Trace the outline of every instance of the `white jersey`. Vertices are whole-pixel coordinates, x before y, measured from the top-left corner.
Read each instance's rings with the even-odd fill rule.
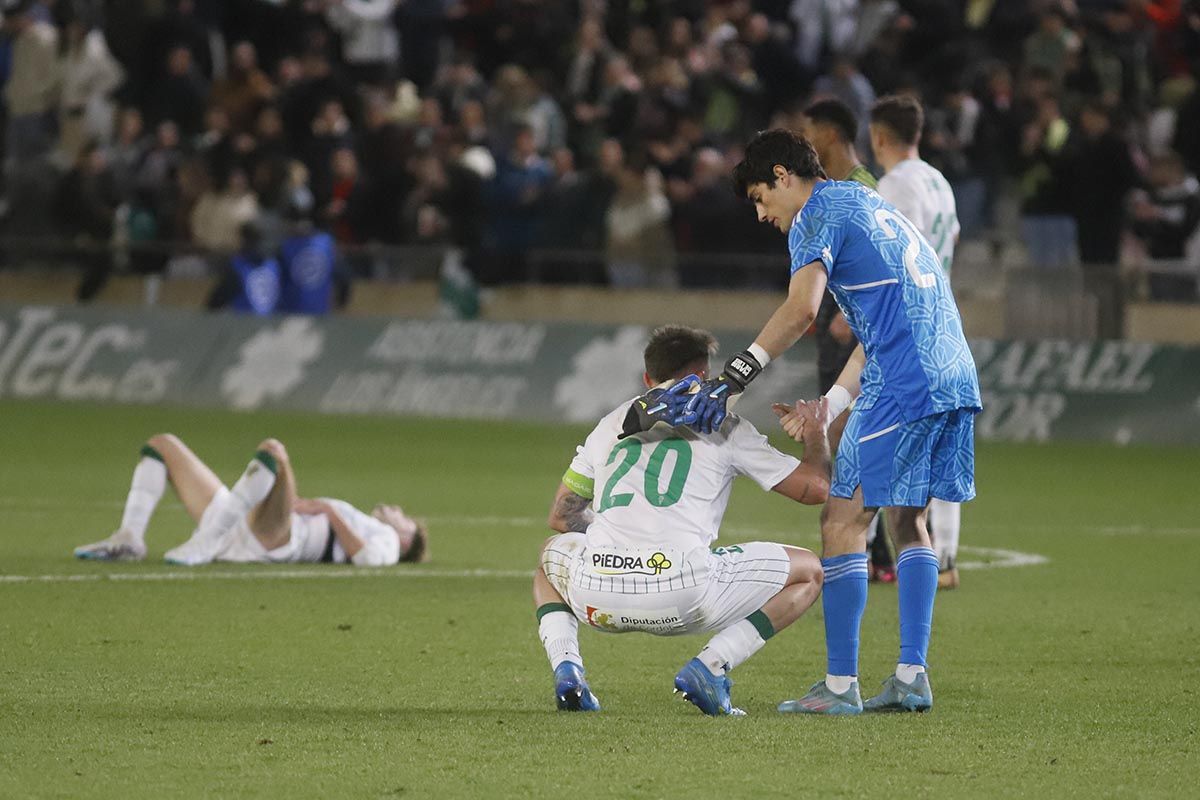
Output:
[[[260,563],[313,563],[327,561],[334,563],[352,563],[357,566],[382,566],[396,564],[401,556],[399,537],[392,527],[340,500],[324,498],[363,542],[363,547],[352,557],[348,557],[336,539],[325,515],[312,515],[292,514],[289,542],[271,550],[265,549],[251,530],[246,519],[241,520],[225,540],[215,557],[216,561]],[[223,486],[200,522],[208,518],[228,490]]]
[[[735,475],[748,475],[765,490],[770,490],[799,466],[798,459],[774,449],[749,421],[731,414],[718,432],[705,435],[684,427],[668,429],[661,425],[650,431],[617,441],[631,399],[602,419],[577,452],[563,482],[584,496],[590,487],[595,518],[587,531],[588,547],[645,548],[668,548],[685,552],[698,547],[707,547],[717,538]]]
[[[877,191],[882,197],[896,207],[912,222],[934,249],[946,274],[950,274],[955,244],[960,231],[953,191],[942,173],[921,159],[908,159],[897,164],[878,181]]]

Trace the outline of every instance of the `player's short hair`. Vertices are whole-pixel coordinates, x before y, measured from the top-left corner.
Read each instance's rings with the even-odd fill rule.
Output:
[[[923,129],[924,117],[922,106],[918,100],[908,95],[891,95],[880,99],[871,109],[871,123],[885,126],[902,144],[913,145],[918,143]]]
[[[831,98],[815,101],[807,106],[802,113],[815,123],[827,125],[835,129],[843,143],[852,143],[857,139],[859,123],[853,111],[844,102]]]
[[[655,383],[660,383],[676,376],[685,368],[702,361],[707,364],[717,350],[718,340],[708,331],[680,325],[665,325],[653,330],[644,352],[645,371]]]
[[[746,145],[744,159],[735,166],[733,173],[735,190],[739,197],[745,198],[751,185],[764,183],[769,187],[774,187],[776,180],[774,168],[777,164],[802,179],[827,178],[813,145],[801,135],[787,129],[773,129],[759,133]]]

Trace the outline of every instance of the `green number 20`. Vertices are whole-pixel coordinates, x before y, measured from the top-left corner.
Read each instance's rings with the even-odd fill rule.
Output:
[[[655,507],[667,507],[675,504],[681,499],[692,461],[692,453],[688,441],[681,439],[668,439],[660,443],[652,452],[645,472],[644,491],[647,500]],[[612,494],[616,486],[641,458],[642,443],[636,439],[626,439],[616,445],[610,454],[607,464],[611,466],[620,451],[623,459],[605,485],[598,510],[600,514],[610,508],[628,506],[633,501],[633,493]],[[661,474],[667,455],[672,450],[677,455],[665,493],[660,488]]]

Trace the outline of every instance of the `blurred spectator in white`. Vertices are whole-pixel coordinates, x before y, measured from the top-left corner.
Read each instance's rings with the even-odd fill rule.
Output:
[[[35,17],[33,0],[20,0],[4,15],[4,26],[12,41],[9,74],[4,89],[8,118],[5,146],[9,166],[19,168],[31,159],[39,158],[47,153],[54,141],[56,100],[60,85],[60,72],[58,62],[58,30],[52,25]]]
[[[1174,262],[1168,266],[1178,269],[1188,266],[1193,270],[1200,269],[1200,180],[1188,172],[1182,158],[1177,153],[1168,152],[1150,159],[1149,190],[1136,192],[1131,202],[1132,231],[1142,244],[1149,258],[1158,261]],[[1149,281],[1150,296],[1157,300],[1194,301],[1197,297],[1197,281],[1195,275],[1176,275],[1154,272],[1152,266]]]
[[[124,80],[124,71],[109,51],[103,33],[97,29],[89,29],[85,21],[77,16],[67,24],[65,31],[65,45],[60,62],[62,82],[59,98],[59,163],[73,164],[87,142],[94,142],[104,147],[112,140],[116,109],[111,96]]]
[[[372,85],[383,85],[394,76],[400,53],[400,42],[393,18],[399,0],[320,0],[329,23],[342,34],[342,57],[355,81]]]
[[[850,52],[856,36],[859,11],[859,0],[793,0],[787,14],[797,30],[794,48],[795,55],[800,64],[810,71],[816,70],[827,53],[843,54]],[[851,105],[861,119],[865,118],[871,103],[862,111]]]
[[[215,81],[208,99],[211,105],[221,108],[228,116],[233,131],[241,133],[251,129],[260,110],[273,99],[275,90],[270,78],[257,65],[257,53],[253,44],[246,41],[236,42],[231,50],[229,67],[224,78]]]
[[[190,216],[192,241],[208,250],[230,252],[239,247],[242,225],[258,216],[259,210],[257,198],[250,189],[248,178],[242,169],[232,169],[224,178],[201,194]]]
[[[610,284],[620,288],[678,286],[678,278],[675,268],[675,250],[669,223],[671,212],[670,205],[663,191],[661,175],[655,169],[647,169],[640,159],[623,158],[618,141],[609,138],[601,146],[601,164],[615,177],[616,189],[607,213],[606,261]]]

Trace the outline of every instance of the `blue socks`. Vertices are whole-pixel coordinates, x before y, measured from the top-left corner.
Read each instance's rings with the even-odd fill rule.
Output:
[[[827,652],[827,671],[830,676],[853,676],[858,674],[858,658],[860,623],[866,606],[868,575],[866,553],[853,553],[822,559],[824,582],[822,596]],[[937,568],[935,558],[933,579],[936,590]],[[928,616],[927,618],[925,643],[928,639]],[[931,609],[932,597],[929,603]]]
[[[938,570],[939,562],[933,548],[918,546],[905,549],[897,558],[897,577],[899,608],[900,646],[898,663],[925,666],[930,636],[935,595],[937,591]]]

